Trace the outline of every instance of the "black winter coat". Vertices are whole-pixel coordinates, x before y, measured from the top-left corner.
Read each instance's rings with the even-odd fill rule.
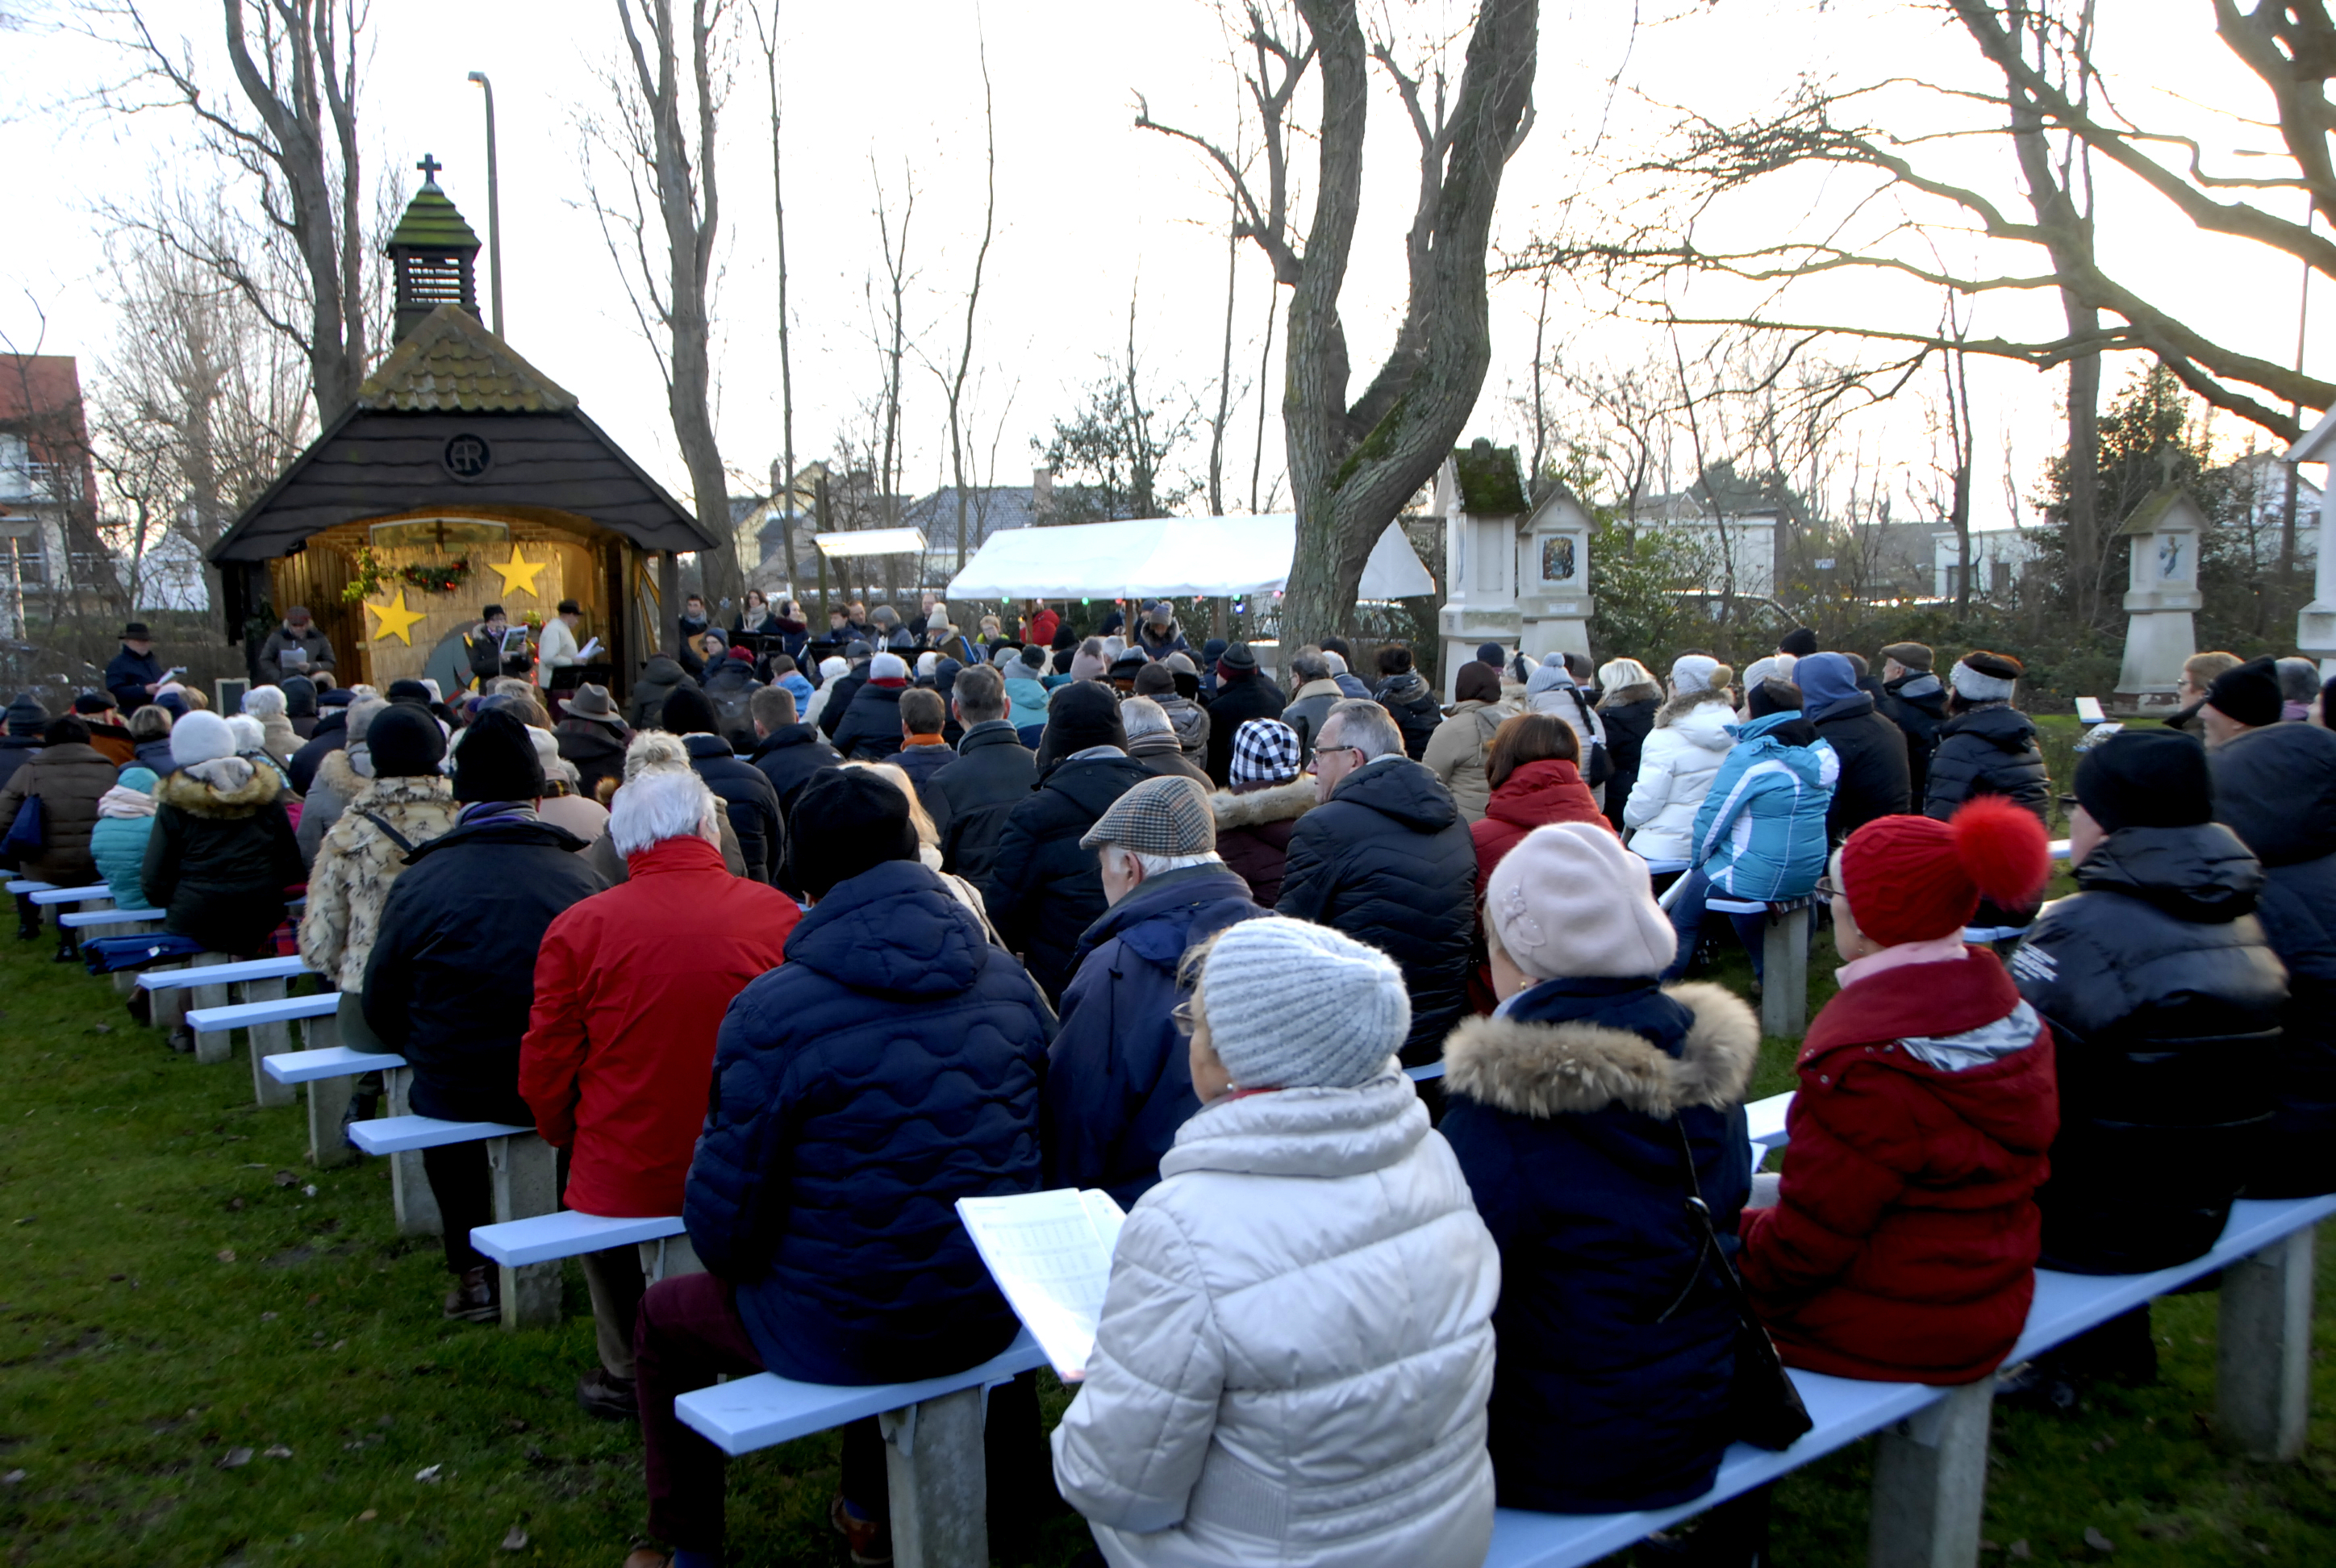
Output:
[[[943,869],[981,886],[993,880],[998,843],[1011,808],[1029,797],[1037,782],[1034,755],[1006,720],[990,720],[972,726],[958,745],[958,760],[935,773],[931,790],[948,804],[948,824],[942,831]]]
[[[1945,721],[1939,729],[1939,742],[1932,759],[1922,802],[1923,815],[1944,821],[1972,796],[1988,794],[2004,795],[2049,823],[2049,779],[2044,760],[2037,745],[2035,726],[2025,715],[2007,705],[1996,704],[1976,708]]]
[[[1406,1066],[1436,1060],[1445,1037],[1467,1009],[1466,982],[1475,929],[1476,861],[1474,838],[1450,793],[1427,767],[1406,759],[1380,757],[1342,780],[1331,798],[1300,818],[1290,840],[1277,912],[1335,928],[1385,952],[1400,965],[1411,1001],[1412,1027],[1402,1054]]]
[[[1606,732],[1606,750],[1613,770],[1605,785],[1603,813],[1620,834],[1624,829],[1622,813],[1638,777],[1644,745],[1652,729],[1662,701],[1651,687],[1648,696],[1599,709]]]
[[[2283,970],[2253,911],[2264,878],[2257,862],[2228,827],[2213,823],[2180,828],[2130,827],[2111,833],[2075,869],[2080,892],[2046,906],[2009,965],[2022,994],[2053,1027],[2062,1122],[2050,1151],[2050,1177],[2036,1195],[2043,1215],[2042,1266],[2081,1273],[2137,1273],[2186,1261],[2214,1246],[2273,1121],[2282,1011],[2288,998]]]
[[[1447,1111],[1441,1126],[1501,1253],[1503,1287],[1494,1322],[1498,1349],[1487,1435],[1502,1506],[1587,1514],[1669,1506],[1706,1492],[1734,1434],[1728,1407],[1739,1318],[1688,1214],[1679,1127],[1694,1151],[1698,1189],[1729,1253],[1752,1174],[1741,1099],[1758,1052],[1758,1027],[1747,1007],[1720,987],[1700,983],[1661,991],[1651,979],[1554,979],[1521,993],[1506,1016],[1465,1022],[1445,1045]]]
[[[17,769],[43,748],[44,743],[39,735],[0,735],[0,788],[4,788]]]
[[[836,750],[848,759],[881,760],[894,756],[903,743],[898,703],[906,687],[883,686],[870,682],[862,684],[852,695],[846,711],[832,736]],[[837,699],[831,698],[828,711],[832,711]],[[827,715],[822,711],[822,726]]]
[[[1211,723],[1206,752],[1206,771],[1219,788],[1229,786],[1229,769],[1234,736],[1241,724],[1253,718],[1280,718],[1288,701],[1279,687],[1260,672],[1243,679],[1219,678],[1215,696],[1207,705]]]
[[[946,833],[948,805],[931,789],[931,780],[941,768],[953,765],[958,760],[956,751],[949,745],[926,745],[913,747],[903,745],[888,759],[901,769],[914,787],[939,833]]]
[[[1912,672],[1882,686],[1885,696],[1876,707],[1897,726],[1906,737],[1912,796],[1917,803],[1925,802],[1928,774],[1941,728],[1946,718],[1947,695],[1942,680],[1932,672]]]
[[[696,687],[696,683],[669,655],[651,655],[635,686],[627,710],[627,720],[634,729],[662,728],[665,701],[682,686]]]
[[[579,774],[577,793],[588,799],[596,799],[599,784],[604,778],[615,778],[621,784],[628,733],[597,719],[569,717],[554,726],[553,732],[560,756],[575,765]]]
[[[695,772],[725,803],[751,880],[775,884],[785,861],[787,838],[778,795],[766,776],[752,764],[737,756],[721,736],[694,734],[682,737]]]
[[[163,776],[154,790],[158,806],[142,862],[141,881],[151,906],[166,910],[165,930],[202,941],[209,950],[242,956],[256,954],[286,916],[286,889],[307,877],[288,817],[279,800],[280,780],[262,765],[238,788],[221,789],[183,772]]]
[[[789,933],[784,963],[750,982],[731,1005],[717,1038],[709,1111],[688,1176],[683,1212],[695,1249],[710,1271],[735,1286],[736,1310],[769,1369],[782,1377],[829,1384],[890,1382],[959,1371],[1003,1349],[1018,1327],[958,1219],[956,1199],[1034,1192],[1042,1185],[1037,1115],[1048,1011],[1020,966],[987,941],[979,923],[921,863],[892,861],[836,885]]]
[[[608,886],[582,854],[583,840],[551,823],[515,817],[490,818],[459,824],[409,853],[383,909],[378,939],[367,962],[361,1000],[368,1026],[414,1068],[411,1105],[416,1114],[455,1120],[486,1120],[531,1126],[535,1117],[516,1088],[521,1041],[529,1025],[536,958],[548,926],[562,911]]]
[[[161,682],[165,667],[152,651],[143,655],[136,654],[125,646],[118,649],[103,671],[103,683],[125,716],[154,700],[145,688]]]
[[[791,826],[793,806],[802,789],[817,772],[842,765],[842,758],[811,726],[798,723],[772,733],[762,740],[749,759],[772,784],[779,800],[783,820]]]
[[[294,792],[306,796],[326,755],[346,749],[347,709],[345,706],[323,709],[311,737],[288,761],[287,772]],[[162,743],[167,749],[167,736]]]
[[[1179,964],[1187,949],[1242,920],[1264,916],[1241,877],[1221,864],[1175,870],[1144,883],[1097,919],[1079,940],[1075,978],[1066,989],[1045,1086],[1043,1135],[1047,1187],[1098,1187],[1125,1208],[1158,1183],[1159,1162],[1198,1105],[1190,1076],[1189,1050],[1170,1013],[1185,994],[1179,983]]]
[[[1876,711],[1873,696],[1861,691],[1807,715],[1817,737],[1832,745],[1839,763],[1839,774],[1827,811],[1826,829],[1829,842],[1838,844],[1859,827],[1883,815],[1904,814],[1912,810],[1910,765],[1904,733]]]
[[[817,727],[830,741],[833,741],[851,705],[868,679],[868,663],[864,661],[855,665],[828,686],[829,695],[817,719]],[[838,747],[842,755],[849,756],[850,753]]]
[[[754,731],[750,708],[752,696],[761,687],[749,663],[725,658],[719,667],[703,677],[700,687],[713,706],[724,738],[740,752],[751,750],[754,743]]]
[[[1403,735],[1406,755],[1413,761],[1420,760],[1432,735],[1444,716],[1432,690],[1416,670],[1389,677],[1376,691],[1376,698],[1393,716]]]
[[[1154,776],[1142,764],[1124,755],[1056,763],[1045,774],[1034,792],[1009,810],[1000,834],[991,878],[983,888],[988,912],[1009,950],[1018,953],[1050,999],[1059,999],[1075,971],[1074,952],[1082,935],[1106,907],[1096,850],[1080,847],[1079,840],[1121,794]]]
[[[2237,833],[2263,867],[2264,882],[2255,910],[2267,939],[2288,971],[2289,995],[2276,1069],[2277,1103],[2271,1135],[2260,1143],[2246,1190],[2250,1197],[2299,1197],[2336,1192],[2336,734],[2304,724],[2283,723],[2240,735],[2211,755],[2217,818]]]

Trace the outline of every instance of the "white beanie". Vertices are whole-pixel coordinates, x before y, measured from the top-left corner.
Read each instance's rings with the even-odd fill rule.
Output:
[[[907,678],[909,667],[898,655],[889,652],[875,654],[870,667],[869,677],[871,680]]]
[[[1516,843],[1496,866],[1487,884],[1484,915],[1489,930],[1519,969],[1535,979],[1652,978],[1661,973],[1675,959],[1679,935],[1651,894],[1649,865],[1601,824],[1566,823],[1540,826]]]
[[[831,681],[846,673],[850,667],[849,661],[840,656],[832,656],[820,661],[819,671],[822,682]]]
[[[1389,1069],[1410,1028],[1410,1005],[1400,970],[1386,955],[1329,928],[1293,919],[1274,916],[1241,922],[1215,939],[1199,979],[1199,994],[1213,1047],[1237,1086],[1252,1088],[1353,1087],[1370,1082]]]
[[[1675,660],[1671,667],[1671,680],[1676,692],[1681,694],[1708,690],[1719,666],[1717,659],[1702,655],[1685,655]]]
[[[195,710],[176,720],[169,736],[173,763],[180,769],[235,755],[238,750],[233,732],[225,719],[209,711]]]
[[[916,667],[917,675],[921,677],[934,676],[939,657],[938,652],[929,650],[919,655]]]
[[[1788,654],[1773,654],[1754,661],[1744,675],[1743,688],[1748,703],[1748,694],[1770,678],[1789,682],[1793,681],[1796,657]]]
[[[258,718],[248,714],[238,714],[228,717],[227,722],[236,739],[238,755],[263,750],[265,746],[265,732]]]

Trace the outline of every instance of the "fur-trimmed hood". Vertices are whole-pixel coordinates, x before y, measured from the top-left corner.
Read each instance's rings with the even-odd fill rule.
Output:
[[[1295,819],[1319,804],[1315,782],[1309,777],[1302,776],[1294,782],[1238,794],[1222,791],[1212,794],[1210,802],[1219,833]]]
[[[1723,987],[1703,981],[1665,988],[1665,993],[1694,1014],[1679,1058],[1674,1059],[1640,1034],[1589,1021],[1541,1022],[1498,1017],[1468,1019],[1456,1028],[1445,1046],[1447,1089],[1510,1113],[1540,1119],[1618,1108],[1665,1118],[1691,1105],[1720,1110],[1741,1102],[1759,1050],[1758,1022],[1747,1004]]]
[[[1726,687],[1678,694],[1664,701],[1656,715],[1655,724],[1657,728],[1667,727],[1698,706],[1716,703],[1732,708],[1729,693]]]
[[[190,769],[164,775],[158,783],[154,796],[161,804],[174,806],[194,816],[220,820],[248,818],[277,800],[285,784],[281,775],[269,767],[257,767],[241,758],[229,758],[195,765],[214,770],[229,762],[239,764],[245,775],[240,784],[225,788],[195,776]]]

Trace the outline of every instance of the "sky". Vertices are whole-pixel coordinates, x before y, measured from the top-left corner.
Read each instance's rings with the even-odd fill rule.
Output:
[[[1194,151],[1134,125],[1138,93],[1159,117],[1230,141],[1240,121],[1230,41],[1214,5],[1193,0],[1098,6],[1085,0],[874,0],[847,7],[780,1],[798,463],[826,454],[880,385],[867,288],[879,267],[877,191],[897,214],[913,180],[907,487],[920,494],[947,481],[947,424],[933,365],[954,359],[984,207],[982,53],[995,93],[998,223],[974,328],[976,473],[1027,484],[1034,441],[1070,413],[1130,332],[1163,402],[1215,409],[1228,264],[1223,190]],[[657,368],[588,201],[581,123],[610,102],[601,78],[620,46],[613,5],[593,0],[401,0],[375,5],[362,93],[369,175],[410,194],[424,151],[444,163],[441,184],[483,235],[487,218],[482,97],[468,71],[493,79],[499,123],[506,336],[677,493],[687,493]],[[1616,170],[1656,144],[1677,103],[1722,120],[1771,104],[1801,74],[1864,82],[1920,65],[1926,82],[1979,81],[1975,50],[1926,8],[1872,0],[1773,0],[1661,8],[1544,3],[1534,131],[1505,177],[1495,248],[1630,219],[1646,193]],[[0,159],[11,171],[14,239],[0,252],[0,330],[15,346],[81,355],[84,383],[100,378],[115,329],[97,206],[194,157],[183,113],[110,116],[88,106],[87,90],[122,71],[120,56],[62,26],[87,13],[61,0],[0,0],[35,24],[0,36]],[[748,24],[737,46],[717,165],[722,207],[715,347],[720,441],[740,492],[757,488],[782,449],[769,141],[763,58]],[[2145,295],[2178,300],[2196,326],[2276,360],[2293,354],[2297,265],[2260,247],[2203,238],[2120,177],[2102,177],[2102,248]],[[2259,90],[2214,36],[2206,0],[2123,0],[2107,11],[2102,54],[2127,112],[2197,134],[2214,152],[2275,143],[2233,116],[2264,112]],[[1416,185],[1416,146],[1391,94],[1375,100],[1367,203],[1343,303],[1359,388],[1384,352],[1403,303],[1401,239]],[[2060,375],[1990,365],[1974,374],[1981,523],[2004,522],[2056,443]],[[1280,471],[1279,340],[1258,384],[1270,271],[1253,245],[1239,253],[1228,511],[1247,511],[1260,405],[1266,409],[1261,510]],[[1514,281],[1494,289],[1494,359],[1467,436],[1519,441],[1538,297]],[[1562,278],[1552,290],[1547,344],[1577,363],[1635,363],[1668,350],[1659,331],[1610,317],[1594,286]],[[1861,419],[1844,440],[1906,488],[1918,485],[1932,448],[1924,409],[1912,397]],[[1816,231],[1847,200],[1841,181],[1812,179],[1710,218],[1716,232]],[[1924,321],[1937,305],[1895,286],[1847,280],[1796,301],[1798,315]],[[200,76],[229,93],[211,0],[154,0],[147,11],[159,35],[184,39]],[[1393,1],[1381,14],[1410,49],[1464,37],[1472,8],[1455,0]],[[1932,144],[1923,151],[2016,205],[2018,195],[2000,141]],[[1976,330],[2051,330],[2058,307],[2048,295],[1985,303]],[[1955,128],[1961,111],[1910,86],[1883,101],[1891,125]]]

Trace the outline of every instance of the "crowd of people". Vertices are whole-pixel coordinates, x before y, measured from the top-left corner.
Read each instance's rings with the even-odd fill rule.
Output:
[[[651,1537],[629,1568],[714,1563],[724,1547],[723,1457],[674,1415],[677,1395],[756,1368],[819,1383],[893,1382],[957,1371],[999,1352],[1017,1326],[954,1212],[958,1198],[1099,1187],[1128,1210],[1093,1359],[1044,1460],[1034,1379],[995,1391],[987,1425],[993,1526],[1026,1529],[1053,1494],[1085,1514],[1109,1564],[1480,1563],[1496,1505],[1575,1514],[1669,1506],[1700,1495],[1742,1421],[1738,1356],[1757,1327],[1788,1364],[1853,1378],[1953,1383],[1994,1375],[2021,1333],[2038,1265],[2106,1274],[2155,1270],[2206,1251],[2237,1197],[2336,1191],[2336,745],[2326,695],[2283,661],[2200,655],[2179,726],[2136,726],[2083,751],[2065,805],[2076,893],[2044,906],[2051,786],[2011,656],[1892,643],[1870,663],[1799,628],[1742,672],[1699,650],[1650,667],[1485,645],[1436,701],[1407,647],[1377,649],[1374,685],[1339,638],[1287,652],[1278,676],[1249,644],[1191,639],[1165,601],[1081,638],[1040,607],[962,632],[946,608],[838,607],[818,638],[793,603],[750,602],[726,639],[693,599],[675,657],[652,657],[625,711],[597,684],[559,695],[492,660],[471,691],[333,685],[329,650],[269,646],[281,675],[223,718],[126,633],[120,683],[56,716],[19,696],[0,739],[0,843],[15,870],[163,911],[165,930],[232,955],[268,951],[303,884],[297,950],[341,997],[345,1035],[404,1055],[418,1114],[532,1125],[560,1152],[566,1205],[606,1216],[681,1214],[700,1265],[648,1287],[632,1248],[586,1258],[599,1361],[577,1385],[585,1410],[641,1425]],[[1713,898],[1821,909],[1844,966],[1802,1048],[1782,1172],[1755,1174],[1742,1108],[1761,1039],[1746,1001],[1692,971]],[[424,1156],[443,1227],[449,1319],[495,1319],[499,1276],[468,1238],[493,1212],[482,1144]],[[2010,1377],[2010,1393],[2067,1408],[2088,1380],[2154,1375],[2146,1307]],[[885,1458],[873,1420],[848,1427],[832,1521],[861,1563],[888,1555]],[[1765,1495],[1717,1511],[1692,1544],[1699,1562],[1759,1561]]]

